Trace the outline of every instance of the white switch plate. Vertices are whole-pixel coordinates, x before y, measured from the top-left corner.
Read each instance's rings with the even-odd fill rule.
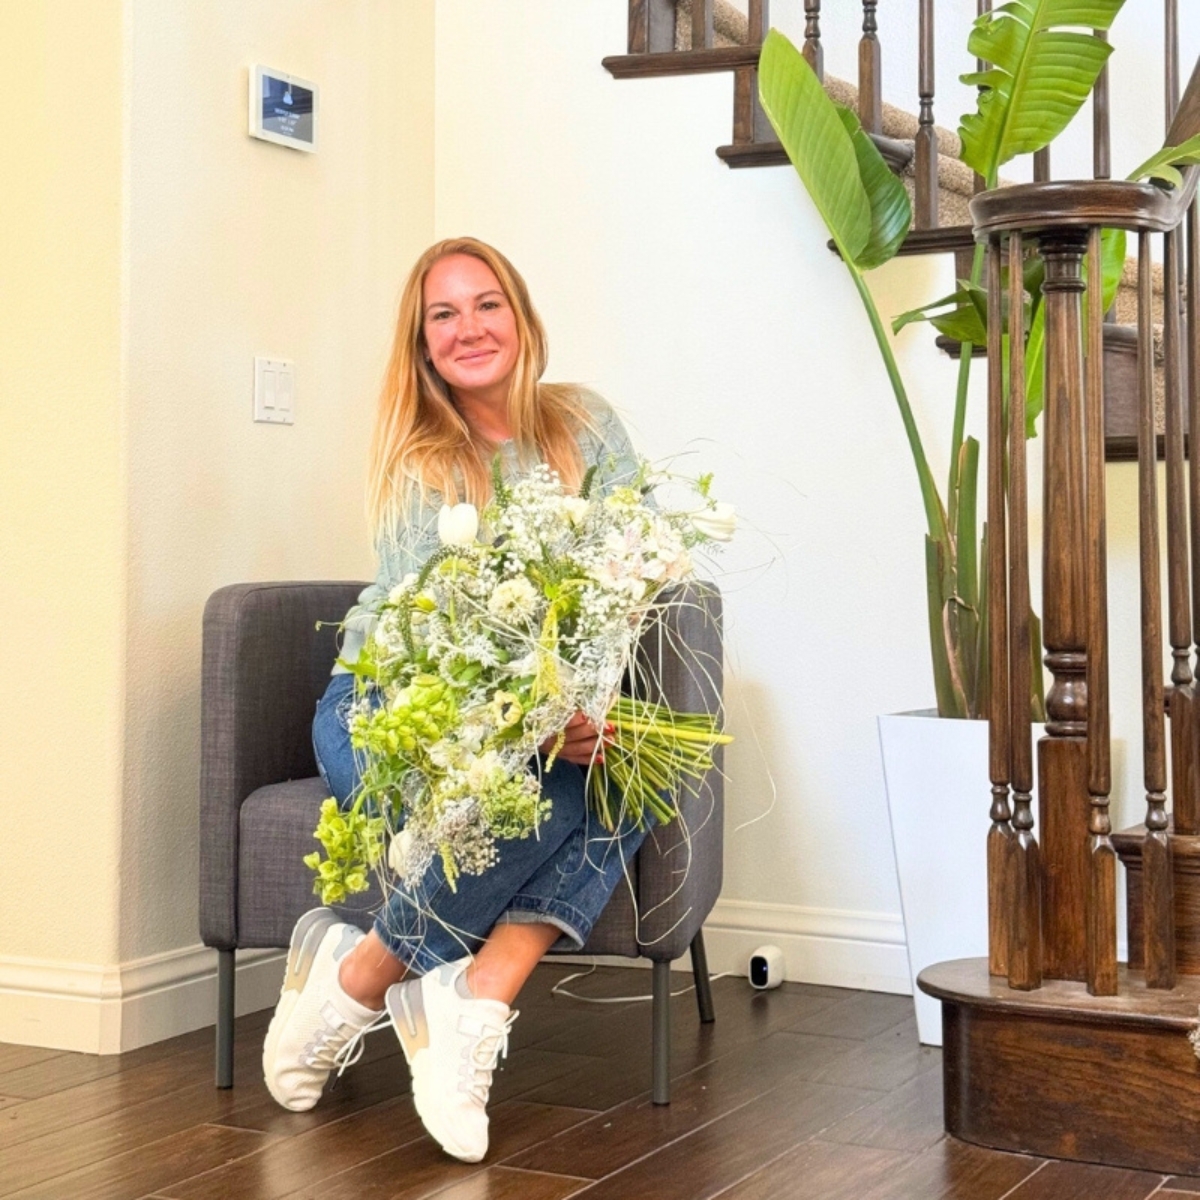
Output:
[[[258,422],[294,424],[294,407],[295,385],[293,360],[264,357],[254,357],[254,420]]]

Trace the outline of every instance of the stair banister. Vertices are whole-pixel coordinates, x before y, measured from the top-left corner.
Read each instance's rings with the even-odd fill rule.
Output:
[[[915,224],[917,229],[930,229],[939,226],[938,197],[938,142],[934,119],[933,105],[935,90],[935,33],[934,0],[919,0],[918,55],[918,129],[915,142]]]
[[[987,612],[990,673],[988,682],[989,740],[989,770],[992,800],[987,844],[989,955],[989,973],[996,976],[1009,975],[1010,928],[1009,883],[1013,836],[1010,805],[1011,753],[1009,685],[1007,555],[1004,449],[1005,444],[1003,374],[999,369],[988,371],[987,448]],[[1001,243],[998,237],[989,241],[987,264],[989,311],[1000,312],[1002,294],[1001,277]],[[1002,330],[999,321],[988,324],[988,362],[999,364],[1002,352]]]
[[[1008,879],[1011,913],[1008,976],[1009,987],[1028,991],[1041,986],[1044,966],[1043,923],[1044,893],[1040,847],[1034,834],[1032,804],[1034,784],[1031,715],[1032,676],[1031,611],[1029,557],[1024,337],[1009,337],[1008,459],[1009,621],[1010,732],[1013,835]],[[1023,312],[1023,240],[1018,231],[1009,238],[1009,311],[1018,314]],[[998,372],[1002,352],[994,357]]]
[[[820,28],[821,0],[805,0],[804,6],[805,18],[805,38],[802,52],[819,79],[824,80],[824,59]]]
[[[1111,740],[1110,731],[1104,418],[1103,331],[1105,322],[1100,229],[1089,230],[1087,307],[1088,351],[1085,361],[1085,445],[1087,521],[1087,689],[1089,818],[1085,906],[1086,982],[1091,995],[1114,995],[1118,992],[1116,856],[1109,810],[1111,787]]]
[[[878,0],[863,0],[862,34],[858,48],[858,116],[864,131],[873,134],[882,134],[881,46],[877,34],[877,12]]]

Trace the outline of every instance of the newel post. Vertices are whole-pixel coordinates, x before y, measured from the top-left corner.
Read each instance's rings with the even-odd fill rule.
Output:
[[[1088,976],[1086,923],[1079,920],[1090,877],[1088,833],[1091,811],[1087,741],[1087,640],[1086,551],[1088,535],[1084,483],[1082,318],[1083,258],[1087,248],[1087,230],[1063,230],[1041,235],[1040,248],[1045,265],[1044,300],[1046,314],[1044,442],[1043,638],[1052,681],[1046,697],[1046,735],[1038,744],[1039,818],[1044,879],[1043,900],[1044,968],[1049,978],[1083,980]]]

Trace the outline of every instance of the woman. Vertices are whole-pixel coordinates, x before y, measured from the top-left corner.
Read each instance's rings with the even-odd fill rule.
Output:
[[[602,734],[578,713],[567,726],[555,766],[541,776],[553,810],[534,837],[501,843],[499,861],[480,877],[463,877],[452,893],[435,862],[416,894],[394,893],[366,936],[324,908],[305,914],[293,934],[283,988],[264,1048],[264,1072],[270,1093],[285,1107],[303,1111],[315,1105],[330,1071],[351,1058],[363,1032],[390,1019],[412,1069],[414,1101],[425,1126],[449,1154],[478,1162],[487,1149],[486,1103],[492,1073],[516,1014],[510,1007],[532,970],[554,944],[580,949],[644,835],[627,830],[614,837],[588,822],[584,769],[603,754]],[[506,476],[544,460],[574,489],[593,465],[600,486],[610,486],[636,469],[629,440],[618,419],[600,397],[570,387],[538,383],[546,362],[546,337],[521,277],[500,253],[473,238],[436,243],[416,263],[403,292],[371,449],[367,504],[380,555],[379,576],[347,618],[342,656],[314,720],[314,745],[322,774],[343,807],[350,802],[361,780],[345,723],[355,681],[343,664],[356,660],[382,598],[436,548],[436,513],[443,502],[485,504],[491,492],[490,465],[498,453]]]

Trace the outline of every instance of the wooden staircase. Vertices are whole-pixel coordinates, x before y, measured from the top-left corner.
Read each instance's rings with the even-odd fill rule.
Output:
[[[913,204],[914,226],[898,253],[904,256],[955,253],[957,278],[969,276],[975,239],[968,206],[981,183],[961,160],[958,134],[933,123],[931,82],[920,99],[925,118],[882,100],[879,90],[881,52],[874,28],[875,3],[864,3],[864,33],[859,47],[860,81],[855,83],[824,75],[820,25],[820,0],[807,0],[808,32],[804,52],[822,77],[829,96],[857,112],[890,167],[902,178]],[[757,60],[768,25],[768,0],[749,0],[747,13],[722,0],[630,0],[628,53],[604,57],[602,64],[617,80],[705,73],[734,74],[732,142],[716,147],[716,155],[731,168],[788,166],[788,159],[757,102]],[[1106,334],[1106,461],[1136,460],[1137,342],[1134,330],[1137,308],[1136,263],[1130,260]],[[1162,269],[1155,273],[1155,389],[1160,458],[1165,427],[1164,408],[1165,379],[1162,363]],[[929,44],[922,76],[933,79],[933,51]],[[939,337],[938,345],[956,357],[957,344]]]
[[[918,984],[943,1005],[945,1124],[951,1134],[988,1147],[1174,1174],[1200,1175],[1200,563],[1200,454],[1186,458],[1186,428],[1200,428],[1200,319],[1186,319],[1200,310],[1200,167],[1188,167],[1177,189],[1108,180],[1107,90],[1097,86],[1095,181],[1054,184],[1043,152],[1033,182],[973,195],[969,225],[938,220],[949,141],[934,126],[932,112],[932,0],[921,0],[921,96],[912,145],[885,132],[874,16],[878,0],[865,0],[856,105],[861,119],[898,172],[913,169],[916,219],[905,253],[945,253],[986,245],[988,304],[988,624],[990,640],[990,830],[988,834],[989,957],[939,964],[923,972]],[[665,0],[630,0],[629,53],[604,61],[616,77],[725,70],[734,73],[734,139],[717,153],[732,166],[780,162],[756,107],[756,60],[767,23],[766,0],[749,0],[745,37],[726,12],[719,46],[713,0],[692,0],[686,11]],[[1113,629],[1111,639],[1138,640],[1142,665],[1143,824],[1116,834],[1112,829],[1105,461],[1137,456],[1141,618],[1136,630]],[[1045,407],[1040,438],[1025,441],[1024,340],[1002,338],[1003,263],[1035,255],[1045,267]],[[1045,738],[1032,743],[1028,473],[1029,446],[1043,455],[1041,637],[1048,677]],[[1179,99],[1178,0],[1166,0],[1165,90],[1172,119],[1166,146],[1200,134],[1200,62]],[[1100,232],[1107,227],[1128,230],[1136,247],[1114,315],[1107,323],[1100,291]],[[1129,963],[1117,962],[1117,861],[1126,867]],[[820,0],[806,0],[806,58],[820,73]],[[1165,459],[1166,563],[1160,551],[1158,458]],[[1023,303],[1022,271],[1012,271],[1007,304],[1013,312]],[[1154,238],[1162,238],[1161,271],[1154,266]]]

